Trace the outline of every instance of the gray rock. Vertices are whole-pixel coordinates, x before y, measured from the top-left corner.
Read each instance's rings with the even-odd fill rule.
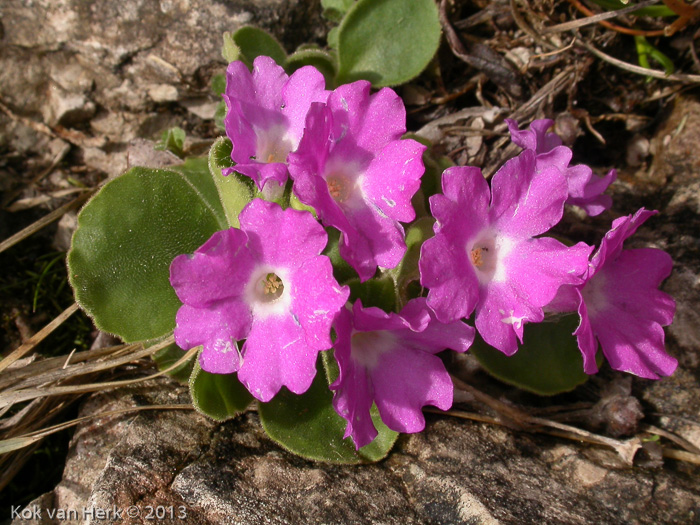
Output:
[[[94,2],[5,0],[0,7],[4,34],[0,42],[0,97],[14,113],[52,126],[81,127],[86,124],[93,133],[110,139],[109,144],[97,147],[106,154],[122,148],[134,137],[154,139],[164,127],[154,130],[146,124],[158,115],[161,105],[183,103],[183,112],[198,125],[203,117],[212,120],[213,114],[200,113],[197,108],[219,102],[209,88],[212,74],[225,72],[225,64],[220,53],[223,33],[250,24],[268,29],[290,45],[289,52],[300,43],[319,36],[323,24],[320,20],[320,6],[316,0],[243,0],[222,2],[214,0],[98,0]],[[34,140],[20,140],[22,134],[0,133],[0,140],[19,152],[42,152],[36,147],[38,131],[28,130]],[[89,166],[113,176],[115,169],[106,165],[102,156],[94,151],[83,155]],[[174,124],[186,128],[183,116]],[[192,105],[190,99],[199,99],[198,105]]]
[[[193,411],[151,411],[98,420],[81,426],[74,436],[62,483],[53,492],[34,503],[51,508],[139,509],[140,518],[126,523],[141,523],[150,507],[171,507],[191,524],[242,523],[527,523],[689,523],[700,511],[700,489],[696,482],[697,469],[611,469],[614,459],[602,451],[493,426],[430,415],[425,433],[402,437],[396,450],[385,461],[375,465],[349,467],[311,463],[284,452],[266,437],[254,412],[223,424],[215,424]],[[82,416],[147,404],[187,403],[187,389],[167,379],[94,396],[81,410]],[[120,523],[116,520],[84,520],[88,523]]]

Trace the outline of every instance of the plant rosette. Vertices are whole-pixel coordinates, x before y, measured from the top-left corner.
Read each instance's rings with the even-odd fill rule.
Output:
[[[426,427],[422,407],[451,408],[454,385],[440,353],[473,351],[486,370],[499,379],[546,396],[573,389],[597,371],[604,358],[613,368],[654,380],[672,373],[678,362],[665,351],[663,327],[671,323],[676,304],[658,288],[671,271],[670,257],[658,249],[623,250],[623,244],[654,212],[644,210],[616,220],[597,248],[583,243],[565,244],[549,235],[560,220],[565,206],[575,205],[594,215],[610,207],[611,200],[603,192],[614,178],[614,171],[600,179],[585,165],[570,166],[571,152],[541,119],[524,131],[509,121],[513,142],[524,150],[504,164],[488,183],[476,167],[449,167],[441,174],[427,146],[406,137],[406,115],[402,100],[388,87],[372,93],[370,83],[362,79],[327,90],[323,74],[311,65],[288,64],[284,54],[275,52],[277,59],[248,54],[245,62],[232,62],[219,88],[225,107],[225,136],[215,142],[207,159],[192,158],[168,169],[133,168],[105,185],[80,213],[67,264],[77,301],[99,328],[129,341],[151,344],[171,336],[183,351],[199,348],[195,364],[177,369],[178,377],[188,373],[192,402],[199,411],[219,421],[235,417],[255,400],[265,432],[287,450],[313,460],[343,463],[374,462],[386,457],[400,433],[420,432]],[[339,18],[347,7],[339,43],[352,41],[369,8],[363,3],[326,2]],[[247,43],[255,30],[228,41],[228,55]],[[163,147],[182,148],[181,130],[164,136]],[[420,188],[430,188],[429,208],[412,206]],[[353,77],[353,69],[340,53],[342,76]],[[159,359],[172,363],[173,348]],[[274,48],[274,41],[264,40],[258,48]]]

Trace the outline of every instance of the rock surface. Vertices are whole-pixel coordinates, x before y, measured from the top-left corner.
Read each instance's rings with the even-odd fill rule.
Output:
[[[209,86],[212,75],[226,70],[220,51],[224,31],[234,31],[244,25],[255,25],[269,30],[293,49],[302,42],[318,38],[323,27],[318,1],[288,0],[136,0],[83,2],[78,0],[5,0],[0,7],[2,26],[0,45],[0,94],[2,103],[19,116],[43,122],[50,127],[82,125],[87,133],[101,137],[101,143],[88,143],[76,136],[74,141],[88,166],[115,176],[126,169],[125,145],[135,137],[156,138],[161,130],[177,125],[190,128],[206,126],[196,112],[207,101],[212,112],[207,125],[211,128],[215,98]],[[18,151],[40,152],[46,138],[0,113],[0,141]]]

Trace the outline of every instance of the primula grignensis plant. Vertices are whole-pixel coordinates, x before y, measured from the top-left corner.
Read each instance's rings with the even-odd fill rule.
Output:
[[[221,420],[243,410],[255,397],[265,431],[284,446],[306,457],[343,462],[376,460],[386,456],[398,433],[420,432],[426,427],[422,407],[451,408],[454,386],[439,352],[475,350],[477,357],[498,377],[537,392],[552,393],[573,389],[605,361],[614,369],[653,379],[672,374],[678,363],[665,352],[663,327],[672,322],[675,303],[657,287],[671,273],[671,257],[657,249],[623,249],[624,241],[655,212],[644,210],[615,220],[597,248],[581,242],[566,244],[550,235],[570,204],[594,216],[611,207],[611,198],[603,193],[615,178],[614,170],[600,178],[586,165],[571,165],[572,152],[550,129],[551,120],[537,120],[524,130],[508,120],[511,138],[523,151],[503,164],[488,183],[479,168],[455,166],[439,171],[425,169],[430,153],[419,141],[406,137],[406,113],[401,99],[388,87],[373,93],[368,81],[359,80],[327,91],[322,73],[308,65],[289,75],[269,57],[259,56],[250,71],[241,61],[229,64],[224,95],[226,136],[214,144],[206,166],[195,159],[168,170],[135,169],[106,186],[82,213],[71,256],[72,279],[79,301],[104,328],[130,340],[154,340],[174,330],[174,340],[183,351],[201,347],[190,381],[195,406]],[[116,230],[125,232],[111,242],[133,243],[158,262],[144,271],[162,298],[149,303],[157,319],[135,312],[151,329],[131,332],[120,327],[131,323],[106,313],[106,300],[120,301],[121,295],[109,291],[115,271],[120,273],[119,256],[88,253],[87,244]],[[165,252],[136,242],[132,229],[149,229],[144,237],[166,247]],[[501,363],[528,353],[519,365],[529,380]],[[166,268],[177,299],[162,290],[162,271]],[[138,209],[122,216],[111,202],[129,202]],[[120,293],[143,297],[138,283]],[[429,209],[430,216],[416,216],[416,209]],[[551,346],[543,358],[538,347]]]

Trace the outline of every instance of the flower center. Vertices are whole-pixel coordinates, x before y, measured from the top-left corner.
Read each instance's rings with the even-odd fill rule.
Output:
[[[260,265],[251,275],[244,291],[244,299],[255,317],[264,318],[288,314],[292,301],[292,285],[289,276],[284,268],[277,268],[266,265]]]
[[[495,238],[489,236],[482,238],[473,244],[469,252],[470,261],[476,270],[484,274],[490,274],[495,271],[498,259],[498,250],[496,245]]]
[[[467,244],[466,249],[467,255],[479,281],[483,285],[492,282],[502,282],[506,279],[507,265],[507,259],[508,255],[515,246],[515,242],[511,239],[504,237],[497,232],[487,230],[481,233],[475,242]]]
[[[285,127],[280,126],[274,126],[267,130],[261,130],[257,131],[257,139],[255,159],[260,162],[271,163],[286,163],[288,153],[293,150],[293,144],[287,136]]]
[[[259,296],[262,301],[267,303],[275,301],[281,297],[284,291],[284,285],[281,279],[274,273],[267,273],[262,279],[259,284],[260,292]]]
[[[348,181],[344,176],[338,175],[331,175],[326,178],[329,193],[334,200],[339,203],[345,202],[350,194]]]

